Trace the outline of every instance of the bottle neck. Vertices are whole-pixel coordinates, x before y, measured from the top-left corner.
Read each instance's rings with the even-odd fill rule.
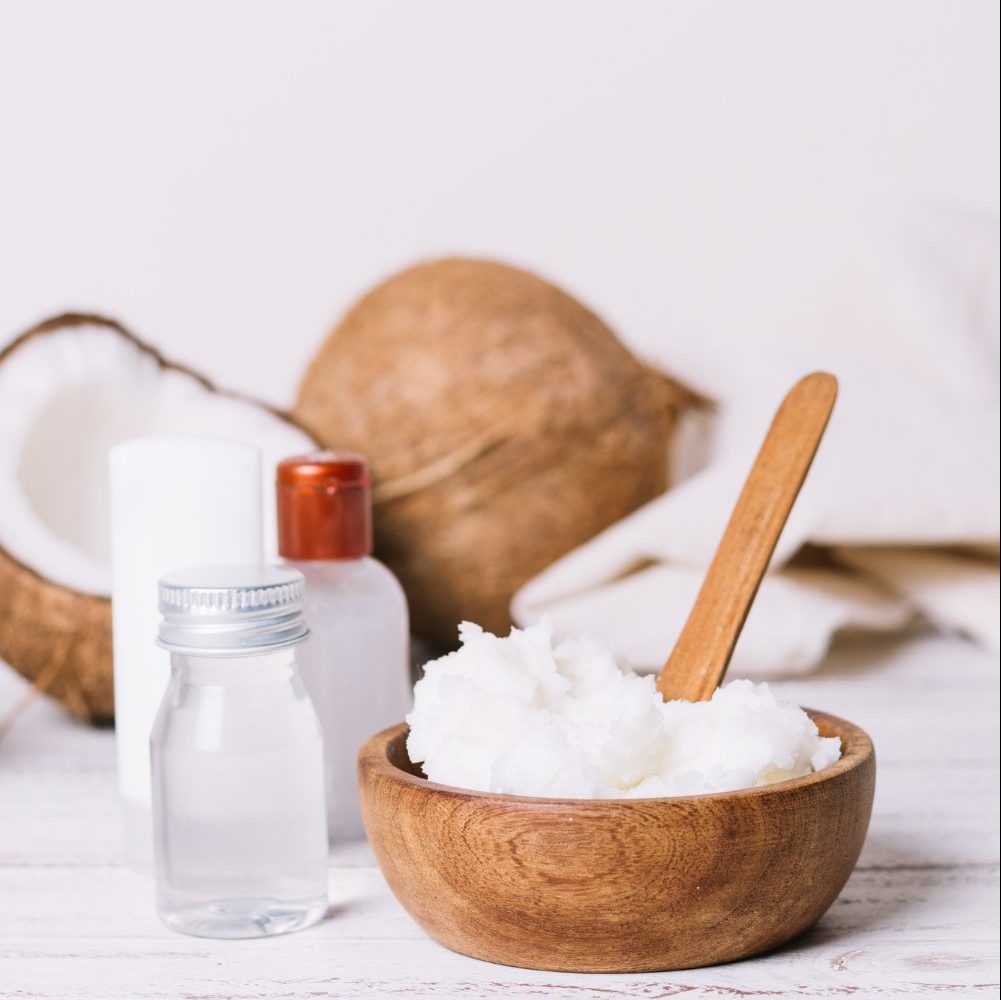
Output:
[[[289,679],[297,673],[295,648],[287,648],[272,652],[253,650],[238,656],[212,656],[172,653],[170,658],[172,678],[184,684],[203,684],[232,686],[272,682]]]

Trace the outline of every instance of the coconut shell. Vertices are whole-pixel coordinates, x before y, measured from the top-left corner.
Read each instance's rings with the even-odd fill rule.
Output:
[[[111,598],[84,593],[48,580],[13,557],[0,544],[0,657],[37,687],[61,702],[75,717],[97,724],[111,723],[114,715]],[[249,402],[244,396],[219,390],[207,379],[185,367],[165,360],[157,351],[114,320],[89,314],[65,314],[46,320],[17,337],[0,352],[0,365],[30,339],[76,328],[99,326],[115,332],[155,358],[161,368],[184,372],[202,384],[206,389]],[[290,416],[258,403],[289,423],[296,423]]]
[[[110,723],[114,714],[110,599],[81,593],[43,579],[0,549],[0,656],[30,681],[57,699],[79,719],[96,723]]]
[[[352,308],[323,345],[305,374],[293,414],[327,445],[356,449],[368,455],[374,468],[376,552],[399,577],[407,593],[415,631],[445,645],[455,644],[457,622],[470,619],[497,633],[510,627],[509,603],[516,589],[559,557],[661,493],[667,487],[669,447],[678,412],[697,403],[693,393],[641,364],[594,313],[553,285],[527,272],[487,260],[447,259],[413,266],[375,288]]]

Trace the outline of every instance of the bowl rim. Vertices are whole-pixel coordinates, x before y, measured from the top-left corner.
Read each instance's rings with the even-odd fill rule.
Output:
[[[842,755],[836,762],[810,774],[765,785],[737,790],[657,797],[584,798],[528,796],[471,789],[438,783],[403,770],[389,758],[389,747],[410,729],[405,721],[374,734],[364,743],[358,754],[359,774],[369,770],[388,778],[398,784],[441,795],[508,805],[539,806],[640,807],[649,804],[686,804],[724,799],[729,801],[751,799],[784,794],[834,779],[855,770],[874,758],[874,746],[867,732],[852,722],[826,712],[804,707],[805,711],[816,724],[819,720],[833,728],[841,730]]]

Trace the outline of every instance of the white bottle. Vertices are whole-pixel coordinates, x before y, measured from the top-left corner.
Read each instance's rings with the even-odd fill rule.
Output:
[[[298,655],[301,675],[319,716],[324,735],[328,830],[331,841],[364,837],[356,779],[356,757],[361,746],[372,734],[402,721],[412,701],[409,665],[409,621],[405,596],[399,583],[388,569],[370,556],[372,545],[370,475],[365,457],[348,452],[321,452],[282,461],[277,476],[279,551],[286,562],[303,573],[306,583],[305,611],[311,634]]]
[[[116,733],[119,785],[123,808],[125,860],[132,869],[150,871],[153,857],[149,745],[150,732],[170,673],[168,653],[153,643],[158,621],[156,590],[159,578],[171,570],[197,562],[260,563],[262,554],[261,489],[261,457],[258,449],[249,444],[209,437],[147,437],[115,445],[110,451],[110,479],[113,588],[112,605]]]

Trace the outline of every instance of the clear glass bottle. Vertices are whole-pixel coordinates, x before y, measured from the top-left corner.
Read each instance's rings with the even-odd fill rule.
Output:
[[[327,851],[322,738],[318,718],[298,672],[294,648],[308,636],[303,613],[303,578],[296,570],[258,565],[188,569],[169,574],[160,581],[160,644],[171,653],[171,675],[151,736],[154,843],[158,912],[169,928],[205,937],[240,938],[282,934],[321,920],[327,908]]]
[[[356,776],[356,757],[363,743],[376,732],[402,721],[411,704],[408,609],[403,589],[391,571],[372,557],[370,474],[364,456],[344,451],[327,451],[291,458],[280,463],[277,473],[277,501],[280,555],[306,578],[306,616],[312,634],[300,652],[301,673],[320,717],[325,742],[328,832],[332,841],[364,836]]]

